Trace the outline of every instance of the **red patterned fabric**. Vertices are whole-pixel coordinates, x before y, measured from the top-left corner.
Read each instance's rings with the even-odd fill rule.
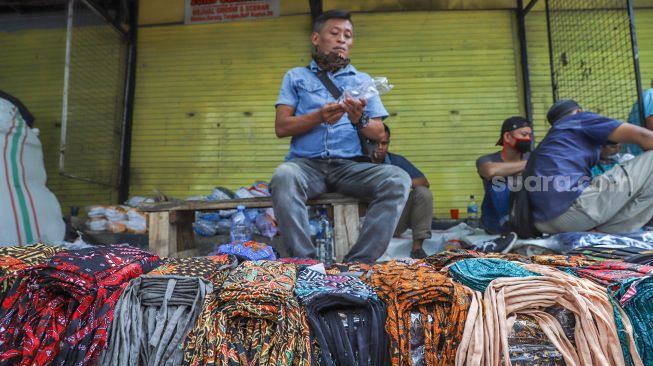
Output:
[[[630,278],[637,277],[641,277],[645,275],[653,273],[653,266],[639,265],[625,262],[607,261],[599,264],[578,268],[572,268],[571,270],[580,277],[587,278],[601,285],[606,286],[616,282],[622,282]]]
[[[111,322],[115,305],[120,295],[130,280],[155,268],[160,262],[157,256],[133,247],[118,245],[61,252],[52,257],[48,262],[24,270],[3,301],[0,311],[0,365],[79,365],[92,364],[106,344],[107,330]]]

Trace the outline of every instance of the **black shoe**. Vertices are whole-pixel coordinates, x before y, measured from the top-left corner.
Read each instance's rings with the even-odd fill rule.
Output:
[[[410,257],[414,259],[422,259],[427,257],[428,256],[426,252],[421,248],[413,250],[412,250],[410,254]]]
[[[478,251],[487,252],[508,253],[517,240],[517,234],[512,231],[510,234],[503,235],[498,238],[481,243],[470,248],[470,249]]]

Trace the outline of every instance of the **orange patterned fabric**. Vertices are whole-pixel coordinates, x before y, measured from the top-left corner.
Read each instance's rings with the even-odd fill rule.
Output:
[[[374,289],[387,306],[388,315],[385,328],[390,336],[391,361],[393,365],[412,365],[411,350],[411,313],[418,315],[423,326],[424,338],[424,360],[427,366],[454,365],[458,345],[461,339],[470,305],[470,299],[463,286],[456,283],[424,262],[418,262],[411,265],[396,261],[391,261],[387,263],[373,266],[363,277]]]

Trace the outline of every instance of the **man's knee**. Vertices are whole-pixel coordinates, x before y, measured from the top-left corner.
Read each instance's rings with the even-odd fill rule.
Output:
[[[288,163],[283,163],[277,167],[272,175],[272,177],[270,180],[270,186],[275,186],[280,188],[286,187],[290,184],[295,183],[299,180],[301,176],[301,172],[298,166],[294,164]]]
[[[271,192],[276,190],[278,194],[278,192],[282,190],[286,189],[296,184],[301,181],[301,172],[300,168],[296,165],[291,163],[283,163],[277,167],[272,176],[270,182],[270,188]]]
[[[385,165],[386,172],[387,176],[384,180],[384,185],[391,189],[399,191],[403,193],[407,196],[412,182],[410,176],[402,169],[398,167],[390,165]]]
[[[412,194],[415,198],[416,199],[420,201],[431,201],[432,203],[433,198],[432,194],[429,188],[425,186],[419,186],[414,188]]]

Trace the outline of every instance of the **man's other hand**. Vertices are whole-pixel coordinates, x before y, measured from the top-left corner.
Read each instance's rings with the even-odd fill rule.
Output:
[[[345,112],[343,106],[337,103],[327,103],[320,109],[320,113],[322,120],[330,124],[334,124],[339,121]]]
[[[350,120],[352,124],[358,124],[361,118],[367,103],[366,99],[355,99],[350,97],[346,97],[343,102],[342,106],[347,113]]]

